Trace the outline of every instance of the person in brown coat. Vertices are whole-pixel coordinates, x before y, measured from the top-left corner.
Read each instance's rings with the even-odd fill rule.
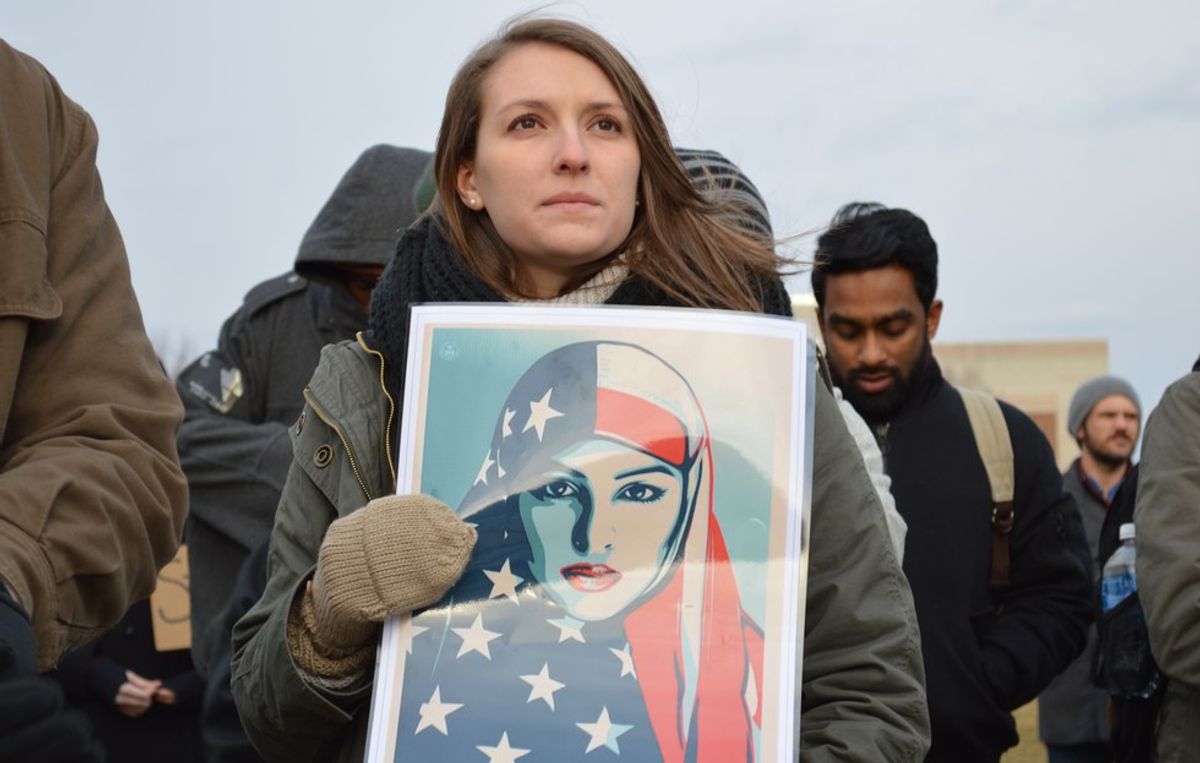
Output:
[[[88,114],[65,96],[55,80],[40,64],[0,40],[0,752],[2,760],[24,760],[22,750],[5,744],[54,715],[62,700],[31,675],[52,668],[64,653],[115,624],[134,602],[150,594],[159,568],[171,558],[179,543],[186,506],[186,488],[175,451],[175,433],[183,414],[181,405],[146,336],[132,287],[123,242],[105,200],[96,166],[97,132]],[[36,750],[40,760],[56,759],[49,745]],[[48,729],[45,738],[61,742],[66,736]]]

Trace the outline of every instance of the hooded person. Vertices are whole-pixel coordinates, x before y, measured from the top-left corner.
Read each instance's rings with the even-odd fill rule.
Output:
[[[190,492],[190,511],[184,535],[189,547],[192,650],[197,669],[205,673],[216,621],[229,596],[242,562],[269,534],[292,454],[287,427],[295,421],[304,403],[302,393],[324,345],[351,338],[367,324],[366,302],[380,272],[394,252],[396,239],[418,213],[415,186],[432,155],[425,151],[377,144],[363,152],[342,178],[302,239],[293,271],[265,281],[248,292],[240,308],[223,324],[216,349],[203,354],[178,376],[177,387],[187,412],[177,441]]]

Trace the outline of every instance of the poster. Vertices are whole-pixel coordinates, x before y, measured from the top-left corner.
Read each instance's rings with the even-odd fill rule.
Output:
[[[461,580],[438,605],[387,622],[376,667],[367,751],[371,761],[474,760],[489,763],[592,760],[793,762],[802,638],[810,459],[812,362],[803,324],[776,318],[701,310],[441,305],[414,307],[399,446],[398,491],[436,496],[477,527],[479,539]]]

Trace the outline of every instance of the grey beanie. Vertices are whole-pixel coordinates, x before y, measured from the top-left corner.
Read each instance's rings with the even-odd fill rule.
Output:
[[[1073,395],[1068,410],[1067,427],[1069,435],[1074,438],[1090,412],[1097,403],[1107,397],[1114,395],[1121,395],[1133,402],[1140,416],[1142,409],[1138,395],[1131,385],[1126,380],[1110,375],[1103,375],[1091,379],[1083,383]]]

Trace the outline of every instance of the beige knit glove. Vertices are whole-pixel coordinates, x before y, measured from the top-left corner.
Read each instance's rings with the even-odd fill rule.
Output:
[[[333,684],[359,675],[371,660],[380,623],[390,616],[430,605],[440,600],[461,576],[476,541],[476,529],[461,520],[443,502],[423,494],[382,497],[330,525],[320,548],[316,571],[307,592],[300,598],[289,619],[288,642],[297,665],[312,676]]]

